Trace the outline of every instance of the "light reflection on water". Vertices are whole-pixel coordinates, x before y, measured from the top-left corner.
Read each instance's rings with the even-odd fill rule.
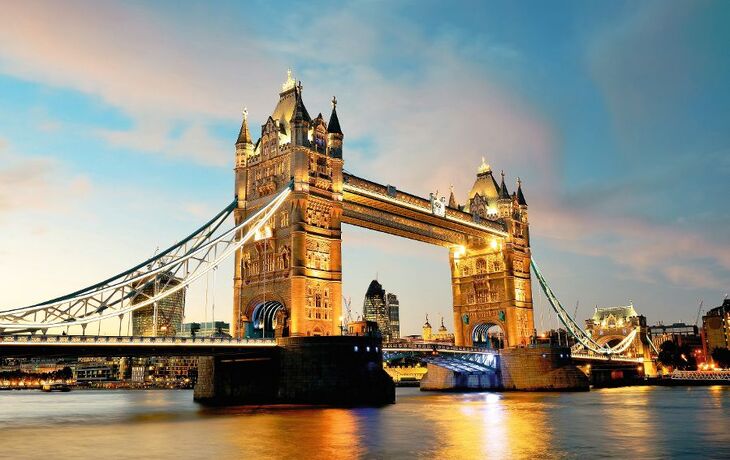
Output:
[[[68,393],[0,392],[0,457],[25,458],[109,457],[114,458],[399,458],[581,458],[592,457],[639,458],[695,457],[722,458],[730,445],[730,387],[637,387],[597,390],[586,393],[422,393],[415,389],[398,389],[398,404],[380,408],[341,409],[286,407],[250,407],[207,409],[193,403],[191,391],[75,391]]]

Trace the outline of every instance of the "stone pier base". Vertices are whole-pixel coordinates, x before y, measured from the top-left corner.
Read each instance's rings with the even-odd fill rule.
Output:
[[[427,372],[420,381],[420,387],[421,391],[480,391],[492,389],[500,389],[501,387],[498,376],[496,372],[458,372],[430,363],[427,366]]]
[[[379,339],[367,337],[328,336],[324,337],[291,337],[278,339],[276,348],[232,356],[204,357],[200,359],[198,380],[194,393],[195,400],[204,404],[219,405],[254,404],[320,404],[344,406],[376,406],[395,402],[395,384],[383,369],[381,343]]]
[[[571,361],[569,348],[514,348],[502,350],[499,357],[501,380],[502,387],[506,390],[539,391],[589,391],[589,381],[585,374],[576,367]]]
[[[493,372],[465,372],[455,371],[432,363],[428,363],[428,371],[421,380],[420,387],[422,391],[467,391],[490,390],[545,391],[589,391],[589,381],[585,374],[572,363],[569,350],[565,348],[515,348],[502,350],[497,357],[498,365]]]

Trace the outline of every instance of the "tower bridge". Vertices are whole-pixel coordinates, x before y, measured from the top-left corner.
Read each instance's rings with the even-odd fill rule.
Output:
[[[202,394],[212,397],[221,392],[235,400],[241,393],[229,381],[241,378],[245,365],[222,361],[215,350],[247,346],[266,347],[276,340],[281,367],[268,369],[274,373],[298,372],[302,367],[290,367],[292,355],[333,376],[335,388],[282,389],[278,394],[309,395],[308,401],[318,401],[329,391],[351,393],[352,384],[335,369],[348,368],[361,384],[370,381],[371,390],[364,390],[365,400],[391,397],[381,374],[370,365],[379,354],[353,355],[353,351],[380,348],[371,338],[338,337],[342,332],[342,227],[344,223],[447,248],[451,277],[456,347],[481,347],[489,329],[499,329],[505,348],[527,350],[534,338],[531,277],[534,271],[554,310],[579,342],[598,354],[613,354],[617,349],[596,342],[566,313],[531,259],[528,208],[520,180],[511,194],[502,172],[499,183],[483,158],[466,201],[460,203],[452,191],[448,199],[435,193],[425,198],[344,171],[344,134],[340,125],[335,97],[328,121],[320,114],[312,119],[303,101],[303,87],[289,75],[280,92],[277,104],[260,129],[260,137],[254,142],[245,110],[235,149],[235,200],[195,232],[154,257],[104,281],[57,298],[26,307],[0,311],[0,335],[35,334],[43,343],[28,342],[23,345],[38,350],[78,347],[75,341],[51,341],[55,332],[80,327],[82,335],[89,335],[89,325],[100,337],[101,323],[118,325],[117,345],[129,349],[146,346],[135,339],[121,340],[123,319],[143,309],[157,311],[158,303],[173,295],[181,296],[192,283],[211,272],[231,257],[234,263],[232,332],[235,342],[211,345],[203,366],[210,378]],[[203,351],[202,342],[164,344],[164,350],[193,350]],[[14,341],[0,341],[0,356],[18,345]],[[235,225],[227,230],[223,226],[232,215]],[[103,340],[94,345],[83,340],[89,349],[104,346]],[[564,357],[550,361],[559,368]],[[155,320],[152,330],[160,331]]]

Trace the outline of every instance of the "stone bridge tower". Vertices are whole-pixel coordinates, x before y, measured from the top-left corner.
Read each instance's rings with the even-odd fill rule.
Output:
[[[332,102],[332,110],[328,123],[321,114],[312,120],[302,100],[302,85],[295,83],[290,71],[274,111],[262,126],[260,139],[254,143],[249,130],[246,111],[236,145],[235,190],[238,202],[235,218],[237,224],[266,204],[293,180],[293,193],[253,240],[235,254],[233,331],[235,337],[257,337],[327,335],[339,334],[341,325],[341,241],[343,137],[336,111],[336,98]]]
[[[467,245],[451,248],[450,255],[454,309],[455,341],[457,345],[473,345],[493,347],[512,347],[529,344],[534,331],[530,268],[529,225],[526,201],[518,178],[517,190],[510,195],[502,172],[500,185],[496,180],[489,165],[483,159],[466,204],[459,207],[452,193],[448,204],[471,214],[477,223],[480,219],[501,220],[504,224],[504,236],[486,239],[469,237]]]

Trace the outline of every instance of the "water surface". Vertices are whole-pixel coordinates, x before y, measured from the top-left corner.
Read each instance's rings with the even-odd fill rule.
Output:
[[[192,391],[157,390],[145,391],[73,391],[69,393],[46,393],[31,391],[0,392],[0,458],[208,458],[439,458],[454,459],[487,458],[728,458],[730,454],[730,387],[638,387],[596,390],[585,393],[422,393],[412,388],[397,389],[397,404],[381,408],[344,409],[283,407],[249,407],[206,409],[192,402]]]

